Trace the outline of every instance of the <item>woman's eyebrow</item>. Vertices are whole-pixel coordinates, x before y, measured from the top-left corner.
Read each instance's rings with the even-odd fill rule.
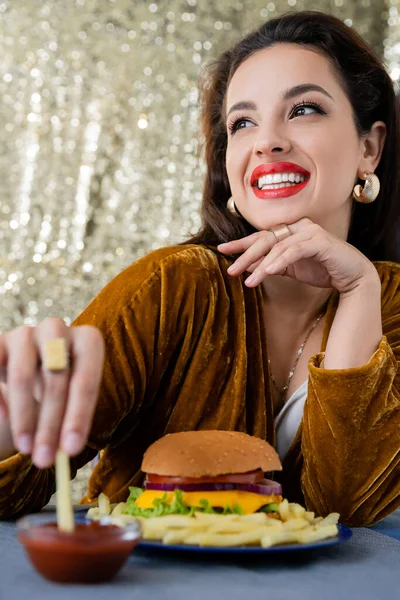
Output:
[[[306,83],[308,84],[301,84],[288,89],[284,92],[282,96],[284,100],[292,99],[297,96],[311,91],[317,91],[324,94],[328,97],[333,100],[333,98],[325,89],[320,86],[316,84]]]
[[[282,94],[282,99],[287,100],[292,99],[297,96],[311,91],[316,91],[321,93],[333,100],[333,98],[325,89],[320,86],[316,84],[301,84],[290,88]],[[227,118],[233,111],[246,110],[257,110],[257,107],[255,103],[251,101],[239,101],[231,106],[227,114]]]
[[[257,110],[257,107],[255,103],[250,101],[240,101],[232,105],[227,114],[227,118],[232,112],[236,111],[241,110]]]

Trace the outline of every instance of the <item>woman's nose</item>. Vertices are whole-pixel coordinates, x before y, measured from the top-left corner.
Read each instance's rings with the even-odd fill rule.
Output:
[[[262,133],[261,131],[254,144],[253,151],[257,156],[267,155],[272,155],[278,153],[285,153],[289,152],[291,148],[291,144],[289,140],[282,134],[276,131],[272,132],[273,131],[266,132],[265,129]]]

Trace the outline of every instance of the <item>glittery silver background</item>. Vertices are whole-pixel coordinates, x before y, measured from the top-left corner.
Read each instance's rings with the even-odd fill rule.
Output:
[[[135,0],[0,0],[0,172],[0,332],[25,323],[33,325],[49,315],[61,316],[69,324],[109,280],[137,258],[157,247],[182,241],[199,227],[198,211],[201,197],[203,166],[199,152],[197,80],[201,65],[269,18],[287,11],[315,8],[335,14],[354,27],[383,54],[394,81],[400,78],[400,0],[278,0],[271,2],[256,0],[212,2],[208,0],[162,0],[154,3]],[[89,469],[83,469],[75,486],[75,497],[80,495]]]

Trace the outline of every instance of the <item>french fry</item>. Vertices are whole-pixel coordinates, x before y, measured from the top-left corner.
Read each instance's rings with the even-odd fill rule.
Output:
[[[304,515],[308,522],[312,523],[314,521],[315,517],[315,513],[311,511],[306,511]]]
[[[118,516],[123,514],[126,507],[127,506],[125,502],[121,502],[117,504],[116,504],[112,510],[111,513],[112,516]]]
[[[239,515],[226,515],[212,514],[197,512],[195,512],[195,518],[201,521],[202,523],[213,524],[217,521],[222,517],[228,521],[233,521]]]
[[[73,508],[71,496],[70,481],[70,459],[66,452],[62,450],[58,450],[56,454],[56,461],[55,465],[56,473],[56,483],[57,493],[56,498],[57,518],[58,528],[62,531],[69,532],[73,532],[75,527],[74,522]]]
[[[283,521],[287,521],[290,517],[289,504],[288,502],[285,498],[279,505],[279,513],[282,520]]]
[[[241,533],[224,535],[208,533],[198,533],[193,535],[189,535],[185,540],[185,543],[190,544],[197,544],[201,546],[228,547],[235,546],[239,546],[251,544],[259,544],[262,537],[267,531],[263,528],[258,528],[255,530]]]
[[[299,534],[294,531],[281,531],[283,532],[272,533],[268,533],[261,538],[261,545],[265,548],[281,544],[293,543],[298,542],[298,538]]]
[[[109,499],[104,493],[100,493],[98,500],[99,515],[104,516],[108,516],[110,513],[110,508],[111,508]]]
[[[121,526],[123,526],[136,522],[138,519],[135,517],[131,515],[125,514],[120,514],[122,515],[117,515],[119,520],[123,525]],[[112,520],[114,520],[114,516],[112,516]]]
[[[303,544],[307,544],[322,540],[327,538],[336,536],[338,531],[337,526],[335,525],[329,525],[310,531],[306,530],[298,532],[298,542]]]
[[[329,515],[325,517],[322,521],[318,522],[320,527],[333,525],[337,525],[340,516],[339,513],[330,513]]]
[[[208,532],[213,534],[216,533],[225,533],[229,534],[247,532],[252,531],[256,531],[261,528],[256,524],[252,523],[248,521],[243,522],[238,520],[229,522],[221,519],[212,525],[208,527]]]
[[[190,527],[193,522],[193,518],[188,516],[182,515],[169,515],[161,517],[154,517],[146,520],[152,523],[152,525],[157,526],[176,528],[177,527]]]
[[[170,545],[178,544],[182,544],[185,543],[185,540],[188,536],[188,530],[186,529],[182,529],[180,530],[171,530],[166,532],[162,539],[163,544]]]
[[[283,523],[282,528],[283,531],[296,531],[304,529],[310,526],[309,522],[305,519],[301,517],[297,518],[294,518],[287,521]]]
[[[305,513],[306,513],[306,509],[300,505],[296,503],[289,503],[289,509],[291,516],[292,514],[294,518],[304,517]]]

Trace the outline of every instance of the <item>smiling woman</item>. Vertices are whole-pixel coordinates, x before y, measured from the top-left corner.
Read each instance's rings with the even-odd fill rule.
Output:
[[[156,439],[173,432],[212,429],[242,431],[262,439],[278,449],[284,470],[275,477],[282,483],[284,496],[323,516],[338,511],[344,524],[367,525],[377,522],[400,505],[400,269],[395,239],[399,213],[400,131],[398,105],[390,78],[380,61],[357,34],[335,18],[316,12],[297,12],[269,21],[226,53],[210,67],[202,92],[206,166],[201,231],[181,246],[163,248],[145,256],[111,281],[69,328],[59,319],[48,319],[35,328],[20,328],[0,336],[0,367],[7,367],[7,388],[0,400],[4,420],[0,429],[0,515],[5,517],[44,506],[54,490],[53,458],[59,445],[72,456],[72,473],[101,450],[84,502],[95,502],[102,491],[113,503],[127,500],[129,486],[140,486],[144,478],[140,468],[144,452]],[[71,357],[70,368],[56,374],[43,369],[41,358],[46,339],[64,337]]]

